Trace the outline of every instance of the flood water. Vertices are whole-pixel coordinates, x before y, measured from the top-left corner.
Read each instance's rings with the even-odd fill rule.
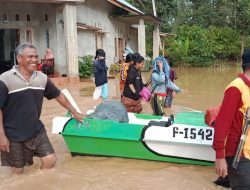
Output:
[[[189,93],[185,94],[178,94],[174,100],[174,104],[189,107],[195,109],[201,110],[203,111],[210,107],[216,106],[221,103],[223,97],[224,91],[229,82],[233,80],[241,72],[240,68],[222,68],[224,69],[219,68],[213,69],[215,68],[176,68],[177,76],[180,78],[175,81],[180,87],[189,91]]]
[[[189,165],[175,164],[161,162],[119,158],[97,157],[92,157],[88,156],[82,157],[77,156],[72,158],[69,153],[67,147],[63,139],[60,135],[52,135],[51,130],[52,118],[56,116],[65,116],[66,110],[59,106],[55,100],[49,101],[45,99],[41,119],[45,124],[50,139],[56,152],[58,160],[55,168],[49,171],[43,171],[39,170],[40,163],[39,159],[35,159],[35,162],[33,166],[25,168],[25,174],[20,176],[11,176],[8,168],[0,167],[0,190],[14,190],[18,189],[33,190],[66,190],[70,189],[77,190],[153,190],[216,190],[225,188],[215,186],[212,182],[217,178],[213,167],[206,167]],[[240,70],[236,68],[210,69],[206,68],[175,68],[178,76],[176,83],[184,89],[190,92],[186,94],[179,94],[175,97],[172,109],[171,111],[176,112],[179,110],[205,110],[210,107],[217,106],[222,100],[224,90],[228,83],[236,77]],[[91,96],[94,89],[94,85],[91,81],[72,84],[58,84],[59,88],[68,88],[83,112],[91,109],[100,102],[94,102]],[[109,79],[109,86],[112,99],[119,97],[115,79]],[[143,113],[151,113],[150,105],[143,103]],[[150,74],[143,72],[145,83]]]

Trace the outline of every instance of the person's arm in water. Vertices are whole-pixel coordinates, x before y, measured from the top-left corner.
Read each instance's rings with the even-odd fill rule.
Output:
[[[71,112],[75,119],[81,122],[82,122],[82,121],[84,117],[84,115],[76,111],[76,110],[71,104],[64,94],[63,93],[59,93],[61,94],[55,98],[60,105],[61,105],[69,111]]]
[[[0,151],[4,151],[9,152],[9,141],[5,134],[3,123],[3,114],[1,109],[0,112]]]

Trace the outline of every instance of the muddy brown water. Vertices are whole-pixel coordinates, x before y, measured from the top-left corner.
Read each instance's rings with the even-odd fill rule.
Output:
[[[217,190],[225,188],[216,186],[212,183],[217,177],[213,167],[207,167],[160,162],[120,158],[81,156],[71,157],[63,138],[59,135],[52,135],[51,130],[52,118],[56,116],[65,116],[66,110],[59,106],[55,100],[48,101],[45,98],[41,118],[45,124],[49,136],[57,155],[58,160],[55,168],[48,171],[39,171],[40,161],[36,158],[33,166],[25,167],[25,173],[20,176],[10,176],[10,172],[8,168],[4,167],[0,167],[0,190],[14,190],[18,189],[35,190],[107,190],[210,190]],[[174,99],[174,104],[171,110],[166,110],[166,112],[176,112],[184,110],[199,110],[203,111],[210,107],[217,106],[222,100],[224,90],[228,83],[237,76],[241,69],[234,68],[212,69],[202,68],[175,68],[178,76],[177,84],[190,92],[186,94],[178,94]],[[58,85],[60,89],[67,87],[83,112],[93,108],[96,105],[101,101],[94,102],[91,96],[95,86],[92,82],[82,82],[78,83]],[[117,99],[119,96],[118,92],[117,79],[109,79],[110,99]],[[143,113],[151,113],[150,105],[143,103]],[[145,82],[150,74],[148,73],[143,73]]]

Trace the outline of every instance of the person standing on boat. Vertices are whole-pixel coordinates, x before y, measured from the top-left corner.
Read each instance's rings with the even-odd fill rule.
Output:
[[[134,64],[130,65],[128,71],[127,78],[125,84],[122,100],[122,102],[126,108],[128,112],[140,113],[142,110],[141,98],[140,94],[139,94],[142,89],[144,85],[142,81],[141,72],[142,67],[143,69],[144,63],[144,59],[140,54],[136,53],[134,55]]]
[[[120,89],[121,97],[122,99],[125,84],[127,76],[127,73],[130,65],[134,63],[133,59],[133,55],[132,53],[128,53],[125,57],[125,62],[122,62],[120,68]]]
[[[103,100],[106,100],[108,97],[108,83],[107,74],[108,68],[105,61],[106,57],[105,51],[102,49],[97,49],[95,59],[93,63],[94,67],[95,84],[96,86],[93,96],[93,99],[96,100],[100,97],[102,97]]]
[[[232,167],[232,162],[237,150],[238,145],[240,141],[242,130],[244,123],[244,118],[246,111],[250,106],[250,49],[245,49],[245,50],[242,56],[242,64],[243,74],[241,74],[234,80],[228,85],[225,91],[223,101],[215,123],[215,132],[214,136],[213,147],[216,153],[216,157],[215,166],[216,172],[219,176],[224,177],[228,174],[231,188],[234,190],[246,190],[250,189],[250,134],[248,133],[243,149],[240,160],[237,170]]]
[[[167,95],[166,90],[166,88],[169,88],[173,90],[178,93],[179,92],[186,92],[186,90],[183,90],[176,85],[170,80],[169,76],[170,68],[166,60],[166,59],[161,56],[158,56],[153,62],[153,70],[151,78],[152,84],[152,88],[153,94],[151,98],[151,106],[153,110],[153,114],[161,116],[164,115],[163,106],[164,108],[165,100]]]
[[[69,110],[77,120],[82,121],[83,115],[76,111],[65,96],[54,85],[47,76],[41,72],[35,71],[38,63],[38,56],[36,48],[30,44],[22,44],[16,48],[16,58],[18,62],[18,65],[13,67],[13,69],[0,75],[0,140],[1,162],[2,166],[6,166],[11,167],[13,173],[19,174],[23,173],[24,166],[33,164],[33,156],[37,156],[40,157],[42,164],[40,169],[48,169],[53,168],[56,162],[56,156],[46,133],[44,125],[40,119],[41,110],[44,96],[48,99],[56,99],[61,105]]]

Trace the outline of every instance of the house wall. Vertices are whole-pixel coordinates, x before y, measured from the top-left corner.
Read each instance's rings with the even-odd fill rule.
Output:
[[[20,43],[26,42],[25,36],[26,30],[32,29],[33,33],[33,40],[32,42],[37,48],[40,59],[44,57],[46,48],[46,30],[49,30],[50,47],[55,56],[55,69],[59,71],[62,74],[67,73],[67,68],[65,46],[63,8],[63,4],[43,3],[34,3],[0,2],[0,29],[20,29]],[[103,49],[106,51],[107,63],[109,65],[118,61],[118,57],[116,57],[115,44],[115,38],[123,38],[126,44],[128,43],[130,47],[134,52],[138,51],[137,29],[131,29],[130,25],[111,19],[109,16],[116,7],[107,1],[101,0],[87,0],[82,4],[77,4],[77,22],[86,24],[100,28],[106,33],[103,36]],[[95,54],[96,48],[95,32],[78,29],[78,56],[93,55]],[[7,13],[9,22],[5,23],[2,22],[3,13]],[[20,19],[19,21],[15,21],[15,14],[19,14]],[[27,21],[27,14],[30,14],[31,21]],[[45,21],[45,14],[48,14],[48,21]]]
[[[56,21],[56,15],[55,6],[57,6],[53,4],[35,3],[16,3],[0,2],[0,29],[20,29],[20,43],[26,42],[26,38],[25,36],[26,30],[31,29],[33,32],[33,39],[32,44],[37,48],[40,59],[44,57],[46,48],[46,30],[49,30],[50,47],[55,55],[55,61],[57,62],[58,55],[56,50],[57,48],[57,44]],[[2,22],[3,16],[6,12],[8,16],[8,22],[4,23]],[[19,21],[15,21],[15,15],[19,13]],[[31,20],[27,22],[27,14],[29,14]],[[45,14],[49,15],[48,16],[48,21],[45,21]]]
[[[130,26],[125,23],[119,22],[112,19],[109,16],[116,7],[106,1],[94,0],[86,0],[84,4],[77,6],[77,22],[82,23],[100,28],[106,33],[103,36],[103,48],[106,53],[106,60],[108,65],[115,63],[119,59],[114,55],[116,55],[115,48],[115,38],[124,38],[126,42],[130,38],[129,44],[133,51],[137,51],[137,35],[132,37],[131,36]],[[78,52],[79,56],[91,55],[95,55],[96,47],[95,36],[95,32],[78,29]]]

